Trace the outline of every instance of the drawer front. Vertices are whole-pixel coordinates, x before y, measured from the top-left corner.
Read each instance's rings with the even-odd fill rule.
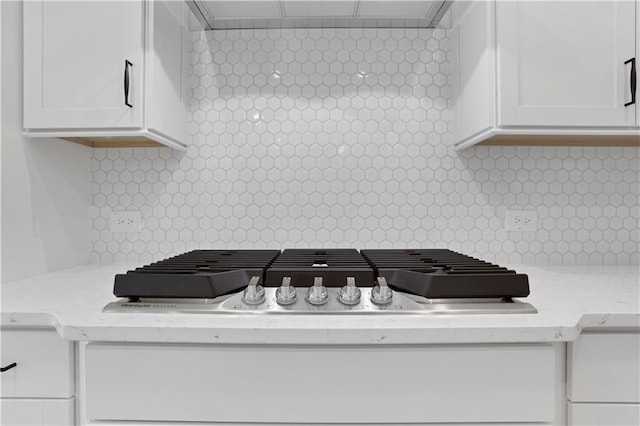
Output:
[[[613,402],[640,403],[640,333],[586,333],[579,336],[577,340],[569,345],[568,352],[568,399],[573,402]]]
[[[74,424],[74,402],[73,398],[65,399],[18,399],[4,398],[0,400],[1,414],[1,424],[4,426],[69,426]]]
[[[1,334],[2,346],[1,359],[3,367],[15,362],[17,366],[7,371],[1,373],[2,397],[59,398],[70,398],[73,394],[74,385],[73,352],[73,344],[60,338],[55,330],[33,329],[2,329]]]
[[[554,382],[556,348],[550,345],[448,346],[379,346],[375,347],[341,346],[230,346],[90,343],[86,347],[86,390],[87,416],[91,420],[168,421],[306,423],[372,423],[467,422],[551,422],[554,418],[555,387]]]
[[[621,426],[636,426],[640,424],[640,404],[607,404],[585,403],[574,403],[568,402],[568,422],[569,426],[608,426],[612,425]]]

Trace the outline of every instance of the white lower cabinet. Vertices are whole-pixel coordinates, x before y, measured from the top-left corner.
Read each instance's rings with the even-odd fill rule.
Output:
[[[33,397],[48,398],[71,398],[74,393],[74,366],[73,343],[61,339],[55,330],[49,329],[3,329],[1,330],[2,350],[1,360],[4,367],[16,362],[17,366],[1,373],[2,397],[27,398]]]
[[[580,334],[577,340],[568,344],[568,399],[573,402],[616,403],[640,403],[640,333],[632,332],[587,333]]]
[[[1,415],[1,424],[5,426],[49,426],[74,425],[74,399],[19,399],[3,398],[0,401]]]
[[[568,425],[640,425],[640,332],[585,332],[568,345],[567,383],[568,413]]]
[[[640,424],[640,404],[615,404],[593,403],[570,403],[568,407],[568,422],[570,425],[591,426],[602,426],[606,425],[627,426],[636,426]]]
[[[74,425],[75,364],[74,343],[64,340],[52,329],[3,328],[0,332],[2,344],[1,361],[2,367],[12,367],[1,373],[1,392],[0,406],[2,408],[1,421],[2,426],[37,425]]]
[[[85,417],[88,422],[113,421],[144,422],[149,421],[296,424],[323,423],[335,424],[510,423],[554,423],[558,417],[557,401],[565,396],[558,394],[557,378],[565,373],[557,355],[564,349],[561,345],[541,344],[391,346],[362,346],[206,345],[89,343],[84,348]]]

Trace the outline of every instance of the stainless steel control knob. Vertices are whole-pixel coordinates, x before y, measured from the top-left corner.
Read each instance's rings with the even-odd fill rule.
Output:
[[[295,302],[297,298],[297,293],[296,288],[290,285],[291,277],[283,277],[281,285],[276,291],[276,300],[279,305],[289,305]]]
[[[253,276],[250,280],[249,284],[244,291],[242,300],[243,299],[244,303],[251,305],[257,305],[263,303],[265,300],[265,291],[263,287],[258,284],[260,279],[258,276]]]
[[[388,286],[385,277],[378,277],[377,281],[378,285],[375,286],[372,290],[371,297],[371,301],[375,304],[382,305],[387,304],[391,302],[393,297],[393,292]]]
[[[355,305],[359,303],[361,298],[361,293],[360,289],[356,286],[355,281],[355,277],[347,277],[347,284],[341,288],[339,295],[339,299],[343,304],[350,305]]]
[[[314,305],[321,305],[327,302],[328,298],[328,292],[326,288],[322,283],[322,277],[315,277],[313,286],[309,288],[307,295],[307,301]]]

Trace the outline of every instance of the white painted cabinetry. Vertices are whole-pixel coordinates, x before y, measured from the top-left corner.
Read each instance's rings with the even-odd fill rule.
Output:
[[[0,402],[2,410],[1,421],[2,426],[27,425],[74,425],[74,391],[75,387],[74,370],[74,346],[71,342],[62,340],[54,330],[44,329],[1,329],[2,348],[1,361],[3,368],[15,363],[16,366],[1,373],[2,396]]]
[[[300,345],[202,345],[104,343],[92,342],[86,345],[83,385],[86,390],[86,421],[153,421],[292,424],[327,423],[331,424],[500,423],[558,423],[557,400],[564,400],[564,392],[558,389],[557,378],[564,377],[564,366],[559,360],[564,353],[563,346],[550,344],[353,346],[343,345],[304,346]]]
[[[582,333],[576,341],[569,343],[568,348],[567,390],[568,406],[568,425],[640,425],[640,332],[620,332],[598,333]]]
[[[24,57],[25,73],[24,88],[25,104],[24,125],[26,129],[130,128],[143,126],[142,96],[143,92],[143,23],[144,11],[142,2],[85,2],[31,1],[24,4],[25,29],[24,40],[25,53]],[[129,87],[128,102],[135,107],[125,105],[125,74],[129,74]],[[132,63],[125,72],[125,61]]]
[[[498,57],[498,74],[500,81],[498,126],[605,126],[636,126],[636,106],[624,106],[630,99],[630,65],[624,62],[636,56],[635,23],[635,3],[631,1],[591,1],[587,2],[565,1],[544,2],[536,1],[497,2],[496,14]]]
[[[621,404],[599,403],[574,403],[570,402],[568,408],[568,424],[571,426],[638,426],[640,423],[640,404]]]
[[[640,143],[640,123],[637,104],[624,106],[631,101],[631,64],[625,62],[638,56],[637,23],[637,2],[625,0],[607,1],[522,1],[482,1],[456,2],[453,9],[454,23],[452,34],[453,44],[452,104],[454,111],[454,139],[461,148],[487,140],[495,142],[543,139],[573,142],[599,136],[615,136],[623,143]],[[616,139],[608,138],[609,142],[616,143]]]
[[[24,132],[29,136],[52,136],[96,146],[151,145],[158,143],[181,149],[186,145],[186,90],[189,35],[186,26],[187,8],[182,1],[79,1],[71,2],[38,0],[24,3]]]
[[[78,365],[74,366],[74,344],[61,339],[53,329],[2,329],[2,366],[17,363],[16,367],[2,373],[2,425],[58,425],[120,423],[145,425],[151,422],[213,422],[241,424],[435,424],[565,424],[572,425],[640,425],[640,332],[588,331],[569,344],[567,352],[563,343],[419,345],[231,345],[113,342],[90,342],[80,344]],[[76,404],[74,373],[78,370],[78,408]]]
[[[21,399],[1,398],[1,409],[2,413],[1,418],[3,426],[53,426],[74,425],[74,408],[73,399],[43,399],[37,398]]]

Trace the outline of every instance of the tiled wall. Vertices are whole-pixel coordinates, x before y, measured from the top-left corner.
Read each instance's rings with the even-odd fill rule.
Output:
[[[195,248],[366,247],[447,247],[498,262],[553,263],[638,263],[640,161],[638,148],[542,148],[478,147],[459,152],[452,150],[447,86],[449,41],[444,30],[386,29],[238,30],[212,32],[193,44],[193,119],[190,126],[194,144],[183,154],[166,148],[93,150],[92,260],[99,263],[126,260],[146,262]],[[139,234],[113,234],[108,231],[110,210],[142,210],[145,229]],[[502,229],[505,209],[536,209],[539,219],[537,233],[511,233]]]

